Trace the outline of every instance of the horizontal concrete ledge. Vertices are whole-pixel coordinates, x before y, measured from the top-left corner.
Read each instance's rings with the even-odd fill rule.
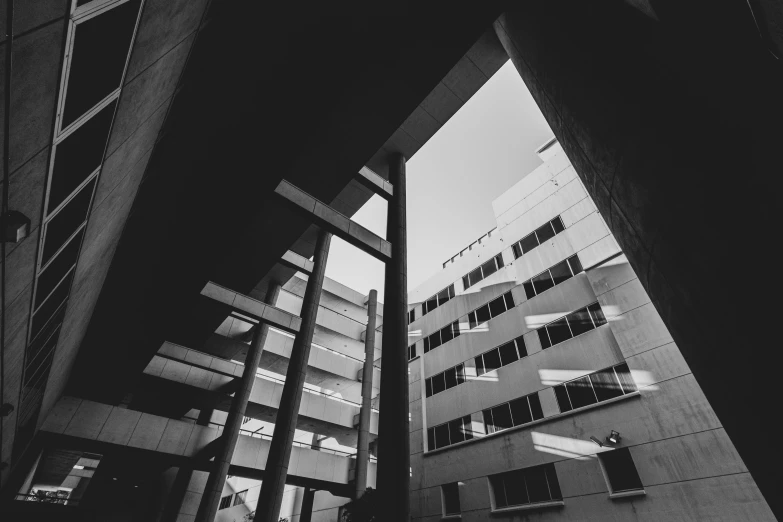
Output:
[[[311,275],[314,263],[308,259],[289,250],[280,258],[280,263],[288,267],[303,273],[307,275]]]
[[[631,497],[644,496],[646,495],[646,491],[643,489],[638,490],[634,490],[624,491],[610,494],[609,497],[611,499],[619,499]]]
[[[390,201],[393,195],[393,187],[390,183],[370,169],[365,166],[359,172],[356,179],[362,185],[388,201]]]
[[[201,295],[207,297],[224,304],[236,311],[249,316],[259,321],[270,325],[287,332],[297,334],[301,326],[301,318],[273,306],[261,302],[209,281],[202,290]]]
[[[533,510],[557,507],[562,507],[566,504],[562,500],[560,501],[542,502],[508,507],[491,510],[491,515],[503,515],[519,511]]]
[[[392,245],[387,241],[351,220],[351,219],[311,196],[285,180],[282,180],[275,190],[276,194],[282,197],[293,207],[312,221],[312,223],[330,232],[363,251],[383,262],[387,262],[391,260]]]

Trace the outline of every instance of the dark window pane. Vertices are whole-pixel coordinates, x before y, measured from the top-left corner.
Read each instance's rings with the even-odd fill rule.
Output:
[[[63,113],[63,127],[67,126],[102,100],[120,85],[137,17],[140,1],[132,0],[75,26],[75,34],[65,103]]]
[[[478,268],[469,273],[470,283],[471,286],[474,285],[483,279],[482,275],[481,274],[481,267]]]
[[[487,409],[482,411],[485,426],[487,435],[495,432],[494,424],[492,417],[491,409]]]
[[[606,319],[599,303],[592,303],[588,308],[595,322],[596,327],[601,326],[607,323]]]
[[[614,368],[617,374],[621,384],[623,390],[626,394],[638,391],[631,373],[626,363],[618,365]]]
[[[499,351],[501,359],[501,364],[505,366],[515,361],[519,358],[516,351],[516,347],[513,341],[511,341],[499,347]]]
[[[446,515],[457,514],[461,512],[459,497],[458,483],[444,484],[442,487],[444,502],[444,510]]]
[[[430,344],[430,350],[432,350],[440,346],[441,344],[440,333],[439,331],[434,333],[429,336]]]
[[[612,368],[598,372],[591,375],[590,376],[598,401],[604,401],[616,397],[624,395],[620,385],[620,384]]]
[[[408,317],[408,324],[409,324],[415,321],[415,309],[411,309],[409,312]]]
[[[444,372],[446,389],[452,388],[457,385],[457,377],[455,368],[450,368]]]
[[[427,430],[428,444],[428,450],[431,450],[436,449],[435,440],[435,435],[434,428],[430,428]]]
[[[559,320],[546,326],[553,346],[566,340],[571,339],[572,335],[564,317]]]
[[[595,328],[586,308],[585,307],[572,313],[567,316],[568,322],[572,330],[574,336],[582,334]]]
[[[450,299],[448,291],[448,287],[437,294],[438,304],[440,306],[444,304]]]
[[[536,276],[531,279],[537,294],[539,294],[554,286],[555,285],[548,271],[543,273]]]
[[[522,249],[523,253],[526,253],[537,247],[539,243],[536,237],[535,233],[534,233],[522,239],[519,243]]]
[[[569,398],[564,385],[559,385],[554,387],[554,389],[558,403],[561,414],[562,413],[569,411],[572,409]]]
[[[443,372],[432,377],[432,382],[433,394],[439,393],[445,390],[445,378]]]
[[[540,502],[545,502],[551,500],[549,489],[544,466],[537,466],[532,468],[527,468],[525,475],[525,480],[529,497],[531,503]]]
[[[463,281],[463,288],[467,289],[467,288],[471,286],[469,281],[469,277],[467,274],[465,277],[464,275],[462,279]]]
[[[453,333],[453,337],[456,337],[460,335],[460,330],[459,323],[460,322],[456,321],[452,323],[451,328]]]
[[[44,264],[48,262],[56,252],[67,240],[85,220],[87,216],[94,186],[97,178],[94,178],[50,220],[46,226],[42,260]]]
[[[537,331],[541,344],[543,350],[551,346],[551,342],[548,336],[547,328],[543,327],[537,330]]]
[[[51,186],[47,210],[47,215],[55,209],[91,174],[100,166],[108,137],[116,101],[113,101],[67,137],[55,147],[53,171],[51,177]]]
[[[417,354],[417,348],[415,344],[409,347],[409,359],[413,359]]]
[[[485,305],[475,311],[478,324],[481,324],[489,321],[490,317],[489,305]]]
[[[528,423],[532,421],[532,418],[528,403],[527,396],[510,402],[510,407],[514,425],[516,426]]]
[[[501,367],[500,357],[497,349],[487,352],[483,355],[484,361],[485,371],[489,372]]]
[[[473,437],[472,425],[470,416],[466,416],[462,418],[463,426],[463,431],[465,435],[465,440],[471,440]]]
[[[428,312],[430,312],[437,308],[438,304],[437,301],[437,297],[433,296],[433,297],[427,300],[424,304],[425,305]]]
[[[449,428],[448,424],[445,424],[435,427],[435,435],[436,447],[439,448],[447,446],[450,444],[449,432]]]
[[[61,282],[48,298],[35,313],[32,323],[31,337],[34,338],[55,314],[59,307],[66,301],[70,291],[71,283],[73,279],[75,271],[71,271],[67,277]]]
[[[557,285],[571,278],[572,276],[570,269],[567,262],[563,260],[563,262],[557,264],[550,268],[550,272],[554,281],[554,284]]]
[[[525,357],[527,356],[527,352],[526,347],[524,340],[522,336],[521,336],[516,339],[515,339],[518,352],[520,358]]]
[[[575,255],[568,259],[568,263],[569,263],[573,273],[575,275],[582,272],[583,268],[580,261],[579,260],[578,256]]]
[[[564,231],[565,228],[562,221],[560,216],[559,216],[554,219],[551,222],[556,234],[558,234],[563,231]]]
[[[529,394],[528,398],[530,405],[531,410],[534,420],[542,419],[544,416],[539,398],[538,393],[534,393],[530,395]]]
[[[544,466],[544,467],[550,492],[551,500],[562,500],[562,495],[559,484],[554,464],[548,464]]]
[[[539,243],[542,244],[556,235],[552,227],[551,223],[547,223],[536,230],[536,234],[538,238]]]
[[[487,372],[484,368],[482,356],[478,356],[473,360],[475,361],[476,369],[476,375],[479,376]]]
[[[504,482],[502,476],[494,476],[489,478],[490,480],[495,500],[495,504],[496,508],[508,507],[508,501],[505,494]]]
[[[506,306],[507,311],[508,310],[514,307],[515,303],[511,292],[508,292],[503,295]]]
[[[496,263],[494,258],[489,261],[483,264],[482,267],[483,273],[483,277],[486,278],[497,271]]]
[[[440,335],[442,343],[443,344],[453,339],[454,335],[453,332],[453,328],[451,324],[447,325],[449,326],[443,328],[440,332]]]
[[[492,408],[492,417],[494,426],[496,431],[513,427],[509,404],[507,403]]]
[[[593,391],[589,377],[586,376],[566,384],[573,408],[578,408],[593,404],[597,402],[597,400]]]
[[[449,428],[450,435],[450,439],[451,445],[465,440],[463,431],[462,426],[462,418],[452,421],[448,424]]]
[[[455,291],[454,286],[452,283],[447,289],[449,298],[454,298],[455,296]]]
[[[455,367],[457,382],[458,385],[464,383],[466,380],[464,368],[464,364],[460,364]]]
[[[468,314],[469,324],[469,328],[471,329],[475,328],[478,324],[477,318],[476,316],[476,312],[474,311],[475,312],[471,312]]]
[[[426,380],[425,378],[425,387],[426,397],[428,397],[432,396],[433,392],[432,387],[432,380],[431,378],[427,378]]]
[[[77,258],[81,240],[84,234],[85,228],[82,228],[82,230],[72,238],[65,248],[60,252],[52,262],[39,276],[36,290],[35,307],[38,307],[57,285],[71,268],[75,265]]]
[[[521,257],[523,253],[521,248],[519,244],[514,244],[512,247],[513,252],[515,259]]]
[[[514,472],[505,475],[503,481],[505,485],[507,500],[509,506],[522,505],[530,503],[525,482],[524,477],[522,472]]]
[[[600,458],[606,471],[613,493],[623,491],[643,489],[643,486],[628,448],[618,448],[614,450],[606,452],[600,454]]]
[[[424,338],[423,339],[423,349],[424,353],[428,353],[430,350],[430,344],[429,339],[430,338],[426,337]]]
[[[504,263],[503,261],[502,254],[497,254],[499,255],[495,256],[495,260],[498,268],[499,269],[504,267]]]
[[[527,281],[523,283],[523,285],[527,298],[529,299],[533,298],[536,295],[532,281]]]
[[[501,296],[489,302],[489,307],[492,318],[498,316],[506,311],[506,308],[503,296]]]

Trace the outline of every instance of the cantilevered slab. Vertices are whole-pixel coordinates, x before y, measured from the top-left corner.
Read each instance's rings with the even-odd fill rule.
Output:
[[[312,274],[313,262],[306,258],[290,250],[287,250],[280,260],[280,263],[288,267],[308,275]]]
[[[300,330],[301,318],[280,309],[218,285],[209,281],[202,290],[200,294],[224,304],[236,311],[284,331],[296,334]]]
[[[388,242],[370,231],[354,222],[347,217],[293,185],[286,180],[281,180],[274,192],[286,200],[289,204],[308,217],[315,224],[330,232],[383,262],[391,260],[391,251],[392,245]]]
[[[365,166],[359,172],[359,173],[355,179],[362,185],[388,201],[390,200],[393,194],[393,187],[390,183],[370,169]]]

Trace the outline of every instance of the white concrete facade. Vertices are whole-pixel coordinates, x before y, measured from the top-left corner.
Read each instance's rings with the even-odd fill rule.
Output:
[[[410,362],[411,462],[412,520],[431,521],[460,516],[463,521],[493,520],[588,521],[630,520],[661,521],[771,521],[775,519],[636,276],[558,143],[553,143],[541,155],[544,163],[492,202],[498,227],[468,250],[445,263],[443,269],[409,294],[409,305],[416,315],[409,328],[409,343],[417,348]],[[624,363],[628,366],[636,390],[611,399],[561,413],[554,386]],[[561,496],[546,502],[512,503],[500,507],[489,476],[553,463]],[[605,324],[543,349],[538,328],[597,301],[606,319]],[[487,435],[482,411],[524,396],[537,396],[543,418]],[[600,453],[627,447],[643,487],[613,495]],[[576,254],[583,271],[529,298],[522,283]],[[475,357],[520,336],[528,355],[488,373],[477,375]],[[433,449],[427,430],[459,418],[468,418],[472,439]],[[516,259],[511,246],[558,215],[565,229]],[[472,329],[467,314],[510,290],[515,307]],[[466,381],[427,397],[426,379],[462,363]],[[465,290],[462,277],[500,253],[504,267]],[[461,334],[424,354],[424,338],[458,320]],[[456,296],[422,317],[423,303],[453,283]],[[459,513],[447,512],[443,486],[457,483]],[[590,440],[591,435],[603,442],[613,429],[621,434],[620,442],[599,447]]]

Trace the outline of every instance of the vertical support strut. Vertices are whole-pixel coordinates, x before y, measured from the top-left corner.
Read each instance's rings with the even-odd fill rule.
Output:
[[[369,462],[369,431],[372,412],[371,408],[372,396],[373,367],[375,347],[375,332],[377,320],[377,291],[373,289],[369,292],[368,306],[368,320],[365,338],[365,359],[362,374],[362,404],[360,412],[356,462],[354,500],[359,498],[365,493],[367,482],[367,470]]]
[[[392,256],[385,268],[385,297],[382,341],[381,394],[383,401],[383,414],[379,417],[378,490],[381,499],[380,519],[386,522],[408,522],[410,512],[409,488],[410,478],[410,459],[407,338],[407,253],[405,157],[396,153],[389,159],[389,180],[395,190],[388,206],[387,233],[386,239],[392,244]]]
[[[303,300],[301,316],[301,326],[293,345],[277,415],[255,518],[255,522],[278,522],[287,475],[292,446],[308,365],[309,357],[324,278],[332,234],[321,229],[316,245],[313,270],[308,280]]]
[[[195,522],[213,522],[217,512],[223,489],[248,403],[269,330],[269,325],[260,322],[256,327],[253,337],[245,362],[240,387],[232,401],[215,459],[195,518]],[[280,290],[280,284],[270,283],[265,300],[267,304],[275,305]]]

